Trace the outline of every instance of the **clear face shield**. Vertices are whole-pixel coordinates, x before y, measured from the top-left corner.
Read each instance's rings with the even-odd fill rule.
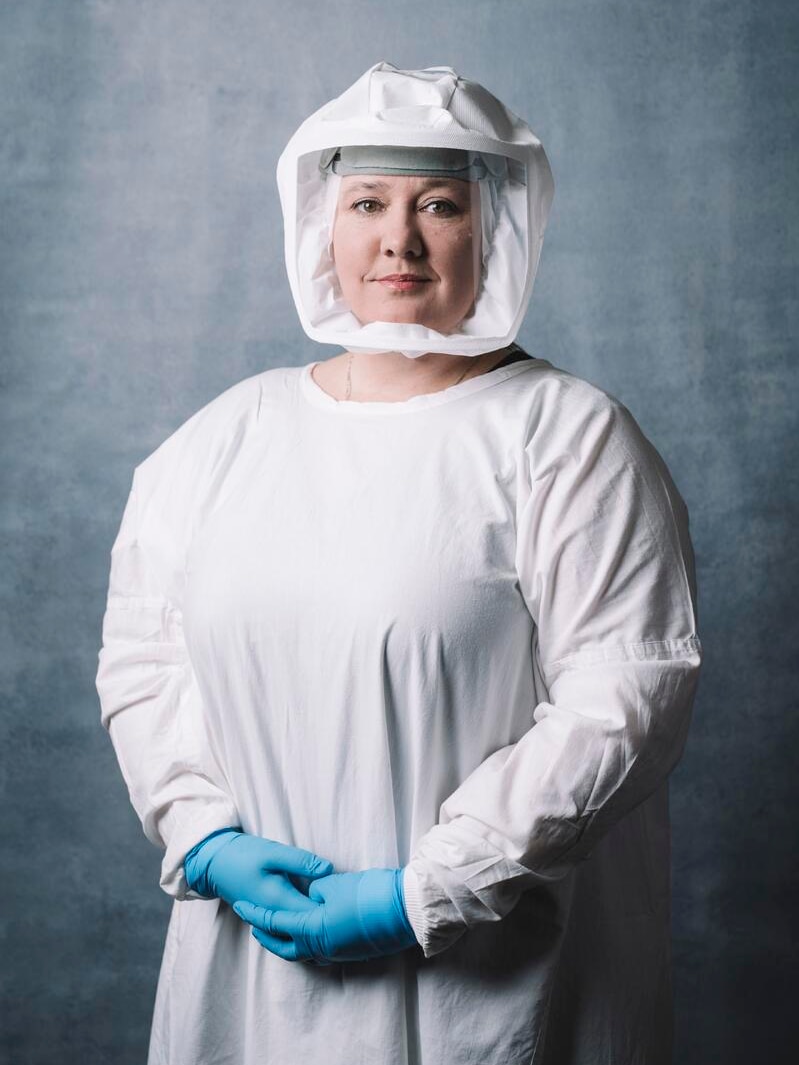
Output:
[[[528,200],[524,164],[510,157],[482,151],[433,146],[359,145],[333,147],[303,154],[297,159],[296,246],[296,275],[301,309],[318,337],[360,351],[398,350],[411,357],[430,351],[476,355],[500,347],[506,335],[514,331],[524,302],[529,259],[527,212]],[[379,183],[381,177],[455,180],[470,205],[472,225],[473,285],[468,308],[462,318],[444,323],[434,315],[408,314],[417,321],[384,321],[345,296],[334,256],[333,233],[344,180],[351,187],[356,176]]]

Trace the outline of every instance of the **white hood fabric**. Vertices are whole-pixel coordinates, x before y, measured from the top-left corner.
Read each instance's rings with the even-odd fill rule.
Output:
[[[293,135],[278,161],[277,178],[284,219],[286,265],[291,289],[303,329],[312,340],[356,351],[398,351],[412,358],[430,351],[475,356],[509,345],[516,337],[529,304],[554,191],[552,174],[544,149],[528,125],[479,84],[461,77],[449,66],[406,71],[382,61],[374,65],[344,93],[312,114]],[[455,148],[483,154],[486,159],[499,161],[494,173],[479,182],[483,241],[482,274],[474,306],[455,333],[444,334],[418,324],[381,322],[360,323],[342,297],[331,252],[331,232],[341,177],[322,168],[337,147],[366,145]]]

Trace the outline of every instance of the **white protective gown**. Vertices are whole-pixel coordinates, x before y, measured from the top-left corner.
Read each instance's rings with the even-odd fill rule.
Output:
[[[529,359],[402,402],[337,401],[320,389],[305,366],[270,369],[234,385],[187,421],[139,466],[115,545],[98,678],[103,717],[146,835],[165,851],[161,884],[175,899],[157,991],[149,1065],[517,1065],[666,1065],[670,1062],[669,849],[667,777],[683,751],[700,665],[693,562],[686,509],[660,457],[618,399],[541,359]],[[210,831],[237,823],[247,832],[313,850],[343,871],[403,867],[408,911],[421,946],[372,961],[320,967],[281,959],[261,947],[229,907],[188,892],[181,860]]]

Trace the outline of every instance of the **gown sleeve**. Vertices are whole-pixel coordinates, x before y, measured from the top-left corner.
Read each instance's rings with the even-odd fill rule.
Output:
[[[543,425],[525,449],[523,489],[517,511],[517,571],[520,591],[535,623],[532,653],[537,705],[532,710],[533,725],[517,742],[492,752],[440,806],[439,822],[420,838],[403,873],[408,917],[428,958],[449,946],[471,926],[505,917],[525,890],[543,882],[561,879],[590,852],[611,826],[655,791],[680,759],[685,743],[701,663],[694,564],[686,508],[663,461],[626,408],[613,397],[594,389],[591,403],[558,409],[550,431]]]
[[[165,536],[142,535],[140,488],[137,469],[111,556],[111,570],[96,684],[101,706],[101,719],[110,736],[134,808],[141,821],[146,838],[164,851],[159,885],[170,895],[179,899],[201,897],[188,888],[183,868],[184,857],[195,844],[213,831],[240,823],[238,813],[212,751],[205,726],[202,702],[183,636],[182,616],[166,574],[179,570],[174,547]]]

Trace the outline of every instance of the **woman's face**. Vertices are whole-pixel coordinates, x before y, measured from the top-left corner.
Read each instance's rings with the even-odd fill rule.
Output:
[[[361,324],[377,321],[420,324],[445,334],[453,332],[473,306],[480,277],[481,252],[480,197],[477,183],[457,179],[414,176],[356,175],[342,177],[333,229],[333,257],[343,297]]]

